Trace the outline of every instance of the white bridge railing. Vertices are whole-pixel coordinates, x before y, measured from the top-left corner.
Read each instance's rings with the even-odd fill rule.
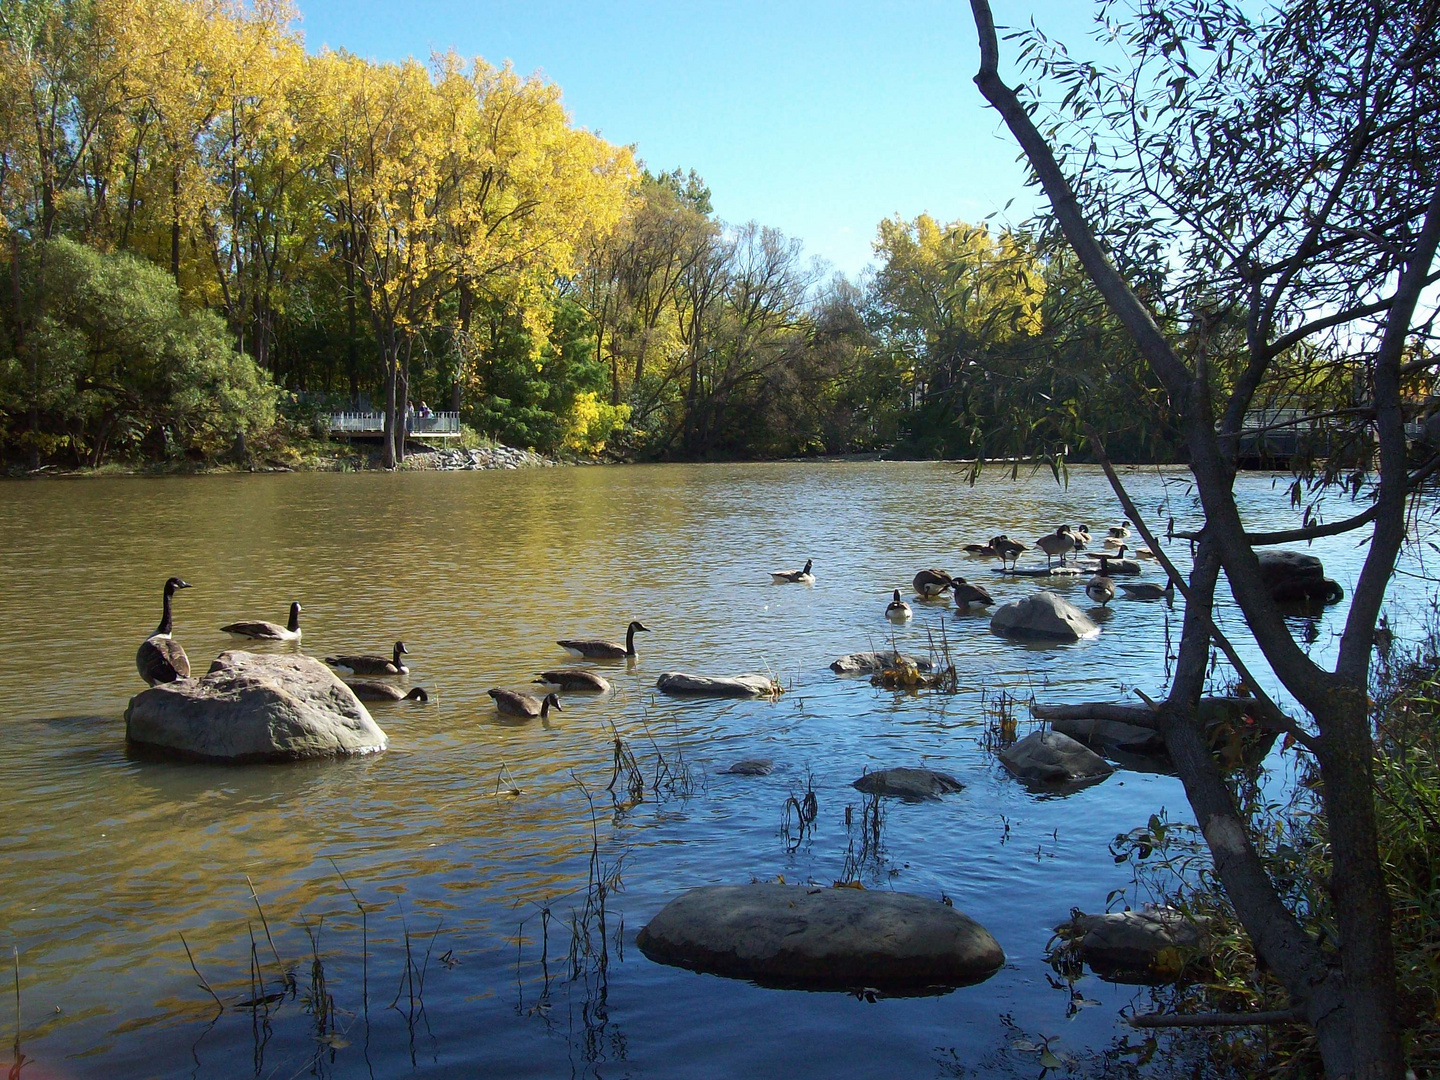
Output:
[[[455,412],[440,412],[425,416],[415,413],[400,414],[397,419],[410,436],[421,436],[433,438],[455,438],[460,436],[460,414]],[[328,431],[333,434],[352,435],[382,435],[385,427],[383,411],[363,412],[340,412],[328,414],[324,419]]]

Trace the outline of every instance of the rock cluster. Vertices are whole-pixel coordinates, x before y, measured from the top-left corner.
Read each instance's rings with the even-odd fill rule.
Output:
[[[1163,907],[1090,916],[1076,910],[1070,921],[1056,928],[1056,934],[1067,940],[1067,948],[1103,978],[1119,982],[1149,984],[1170,982],[1179,978],[1187,964],[1205,950],[1206,938],[1204,928],[1177,909]]]
[[[405,463],[408,468],[430,469],[441,471],[456,471],[510,469],[529,467],[554,466],[555,462],[532,451],[499,445],[490,448],[463,450],[443,450],[408,455]]]

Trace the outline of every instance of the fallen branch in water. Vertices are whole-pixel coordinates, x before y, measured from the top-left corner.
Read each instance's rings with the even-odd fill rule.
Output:
[[[1151,705],[1134,705],[1112,702],[1091,702],[1078,704],[1058,705],[1033,704],[1031,708],[1034,717],[1043,720],[1101,720],[1123,723],[1152,730],[1159,730],[1159,717]],[[1291,724],[1278,724],[1271,722],[1261,710],[1257,710],[1255,699],[1244,697],[1217,697],[1203,697],[1198,706],[1202,712],[1207,710],[1236,709],[1253,720],[1263,730],[1282,734],[1291,731]]]
[[[1180,1028],[1265,1026],[1304,1021],[1304,1012],[1300,1009],[1293,1009],[1250,1013],[1207,1013],[1183,1015],[1147,1014],[1128,1017],[1128,1023],[1134,1028]]]

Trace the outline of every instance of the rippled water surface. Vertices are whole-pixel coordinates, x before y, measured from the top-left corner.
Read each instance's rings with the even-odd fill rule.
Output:
[[[1096,1004],[1067,1019],[1068,993],[1047,983],[1044,944],[1072,905],[1095,911],[1131,879],[1106,845],[1162,807],[1188,818],[1177,780],[1128,770],[1068,798],[1037,798],[1007,777],[984,748],[983,697],[1000,691],[1052,701],[1122,698],[1132,686],[1159,692],[1180,615],[1157,603],[1115,602],[1096,641],[1038,648],[993,637],[986,615],[929,603],[898,631],[882,618],[890,592],[927,565],[970,575],[1003,602],[1039,588],[959,555],[961,545],[1003,531],[1028,541],[1064,520],[1100,527],[1120,517],[1103,475],[1081,469],[1061,488],[1049,477],[987,478],[971,489],[954,465],[851,463],[584,468],[493,473],[327,474],[27,483],[0,485],[0,761],[0,946],[19,950],[25,1078],[256,1075],[941,1076],[1011,1065],[1017,1032],[1071,1052],[1098,1051],[1124,1035],[1115,1018],[1135,992],[1087,978],[1080,987]],[[967,787],[940,803],[886,806],[881,851],[861,861],[866,886],[945,896],[996,934],[1009,963],[988,982],[937,997],[882,1000],[774,990],[652,964],[634,948],[634,933],[668,898],[693,885],[767,879],[831,883],[860,852],[860,796],[848,785],[867,768],[923,763],[954,773]],[[126,754],[122,714],[137,681],[134,648],[159,620],[160,583],[177,573],[196,586],[176,598],[176,632],[198,670],[231,642],[215,628],[236,618],[282,620],[292,598],[303,602],[305,652],[382,651],[402,637],[431,704],[372,705],[391,749],[363,760],[282,766],[221,767],[155,762]],[[499,724],[486,689],[525,686],[536,672],[565,662],[557,636],[620,637],[631,617],[648,624],[636,663],[601,665],[615,690],[602,698],[569,695],[549,726]],[[956,696],[894,694],[827,670],[840,653],[883,646],[892,637],[907,650],[946,640],[961,672]],[[777,702],[673,702],[652,690],[663,670],[773,673],[788,689]],[[621,887],[607,902],[605,969],[593,957],[573,980],[565,959],[591,867],[592,844]],[[694,779],[689,796],[661,793],[618,813],[607,791],[618,733],[653,778],[658,754]],[[1140,506],[1192,525],[1196,515],[1184,477],[1147,471],[1128,477]],[[1258,474],[1241,479],[1248,521],[1257,528],[1294,524],[1280,485]],[[809,780],[818,799],[816,830],[797,844],[782,834],[785,800]],[[1342,537],[1313,546],[1349,593],[1362,553]],[[250,1011],[253,963],[271,994],[293,970],[298,993]],[[1344,603],[1312,622],[1315,650],[1333,651]],[[768,571],[815,561],[816,584],[772,586]],[[313,1013],[317,954],[335,1005],[322,1024]],[[721,775],[735,759],[773,757],[769,777]],[[190,966],[181,932],[202,975],[231,1007],[220,1015]],[[1088,609],[1080,583],[1053,585]],[[14,1035],[7,1003],[0,1035]]]

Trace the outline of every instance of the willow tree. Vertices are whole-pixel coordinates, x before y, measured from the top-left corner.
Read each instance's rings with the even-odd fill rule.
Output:
[[[1379,0],[1293,0],[1255,14],[1227,0],[1142,0],[1128,22],[1113,18],[1114,4],[1099,4],[1102,29],[1119,63],[1085,64],[1036,35],[1022,35],[1022,50],[1043,87],[1063,90],[1057,115],[1004,82],[990,3],[971,0],[982,53],[976,84],[1013,133],[1051,205],[1056,225],[1168,394],[1168,407],[1184,434],[1205,519],[1198,534],[1174,683],[1162,702],[1123,713],[1163,733],[1225,889],[1259,956],[1287,990],[1297,1014],[1312,1025],[1327,1075],[1400,1079],[1405,1073],[1389,900],[1377,845],[1367,684],[1377,619],[1406,534],[1408,500],[1440,462],[1433,454],[1413,462],[1403,380],[1437,363],[1431,352],[1407,361],[1407,347],[1427,338],[1433,313],[1422,299],[1431,284],[1440,229],[1440,46],[1436,7]],[[1265,720],[1307,750],[1317,766],[1333,869],[1328,883],[1338,940],[1334,947],[1308,934],[1271,881],[1242,815],[1203,743],[1196,715],[1212,640],[1223,643],[1210,618],[1220,569],[1274,675],[1308,715],[1294,720],[1267,706]],[[1303,528],[1263,533],[1248,530],[1234,495],[1237,453],[1248,410],[1289,378],[1304,346],[1315,362],[1345,368],[1360,389],[1351,408],[1328,420],[1367,438],[1354,440],[1355,459],[1334,462],[1364,505],[1341,519],[1319,524],[1314,505]],[[1362,530],[1368,543],[1333,669],[1322,667],[1295,641],[1260,575],[1257,548]],[[1245,331],[1231,356],[1213,353],[1213,328],[1238,319]]]

